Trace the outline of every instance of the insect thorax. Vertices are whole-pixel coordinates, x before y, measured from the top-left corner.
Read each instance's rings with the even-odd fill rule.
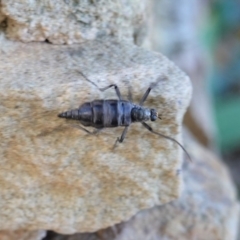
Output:
[[[137,106],[133,108],[131,112],[131,117],[133,122],[138,122],[149,121],[150,119],[150,109],[146,108],[143,108],[139,106]]]
[[[155,121],[157,118],[158,114],[156,110],[154,109],[144,108],[140,106],[136,106],[132,109],[131,114],[132,122],[141,122],[150,121]]]

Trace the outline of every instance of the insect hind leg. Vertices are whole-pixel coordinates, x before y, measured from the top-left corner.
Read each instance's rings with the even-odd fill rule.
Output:
[[[151,90],[157,86],[160,81],[166,80],[166,77],[162,77],[162,76],[158,78],[156,82],[152,83],[144,94],[142,98],[139,103],[139,104],[141,107],[146,100]]]
[[[85,79],[96,87],[101,91],[104,91],[112,87],[114,87],[116,92],[117,97],[118,95],[119,100],[122,100],[122,97],[119,89],[117,85],[116,84],[112,84],[108,86],[103,88],[99,88],[97,84],[96,84],[85,76],[85,74],[84,74],[80,71],[76,70],[79,74],[83,76]]]
[[[112,87],[114,87],[116,92],[117,97],[118,95],[119,100],[122,100],[122,97],[119,89],[117,85],[116,84],[112,84],[104,88],[99,88],[99,90],[104,91]]]
[[[71,125],[72,127],[80,129],[87,133],[91,135],[96,135],[104,128],[100,128],[96,129],[92,132],[83,127],[79,125]]]

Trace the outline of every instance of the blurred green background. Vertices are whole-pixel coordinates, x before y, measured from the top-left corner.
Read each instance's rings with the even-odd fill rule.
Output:
[[[210,82],[210,92],[212,96],[213,102],[214,115],[217,126],[217,135],[216,137],[217,143],[223,152],[228,152],[237,150],[240,146],[240,1],[232,0],[219,0],[212,3],[212,12],[210,22],[215,23],[211,25],[212,34],[208,34],[209,38],[209,45],[213,55],[213,70],[209,80]]]

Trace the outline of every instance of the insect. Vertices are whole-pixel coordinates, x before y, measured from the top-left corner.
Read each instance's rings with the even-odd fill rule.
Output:
[[[172,141],[179,145],[187,155],[190,160],[192,160],[190,156],[183,146],[175,139],[157,132],[152,129],[145,121],[156,121],[158,118],[161,119],[156,110],[152,108],[147,108],[143,107],[144,102],[146,101],[150,92],[158,83],[163,78],[158,78],[158,80],[149,87],[138,104],[135,104],[130,101],[123,100],[119,89],[116,84],[112,84],[104,88],[99,88],[99,90],[104,91],[110,88],[114,87],[117,95],[118,99],[98,100],[94,100],[91,102],[86,102],[82,104],[79,108],[60,113],[57,117],[69,119],[79,120],[82,125],[87,127],[91,126],[97,129],[92,132],[81,126],[74,126],[90,134],[96,134],[104,128],[112,128],[121,126],[125,127],[120,138],[117,138],[114,147],[115,147],[118,142],[122,143],[126,136],[129,127],[132,123],[136,122],[140,122],[146,129],[155,134]]]

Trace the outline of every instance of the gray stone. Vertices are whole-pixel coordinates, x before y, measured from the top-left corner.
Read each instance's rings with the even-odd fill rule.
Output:
[[[188,137],[184,140],[193,159],[193,163],[185,162],[183,169],[181,173],[183,175],[185,188],[180,198],[170,203],[157,207],[142,211],[128,221],[94,233],[77,234],[70,236],[55,235],[51,240],[146,240],[236,240],[239,227],[238,225],[239,219],[239,203],[237,199],[236,191],[226,166],[214,155],[196,143]]]
[[[50,229],[64,233],[92,231],[107,227],[128,219],[140,210],[163,204],[178,198],[181,191],[181,178],[178,173],[181,163],[182,150],[173,142],[150,133],[139,124],[133,124],[130,128],[125,140],[113,150],[113,145],[117,137],[121,135],[123,128],[105,129],[97,136],[89,136],[84,132],[71,126],[69,122],[57,117],[59,112],[78,107],[82,102],[105,98],[117,98],[113,88],[103,93],[99,91],[95,85],[103,87],[113,83],[117,83],[125,99],[131,86],[134,100],[138,102],[151,83],[161,76],[166,77],[150,94],[145,106],[157,108],[163,119],[150,124],[159,132],[177,139],[181,141],[181,122],[191,95],[191,86],[188,77],[164,56],[112,39],[105,39],[101,41],[92,41],[79,45],[67,46],[33,43],[28,45],[4,40],[1,41],[0,62],[1,116],[0,129],[1,142],[0,155],[0,181],[1,185],[0,198],[0,229]]]
[[[0,231],[0,240],[41,240],[46,236],[46,232],[45,230],[29,231],[21,230],[17,230],[19,231]]]
[[[114,36],[120,40],[126,40],[133,42],[135,37],[138,43],[145,22],[144,17],[146,9],[146,1],[138,0],[133,0],[129,1],[125,0],[121,1],[101,0],[84,1],[60,0],[31,1],[25,0],[20,1],[10,0],[1,0],[0,11],[7,19],[7,27],[6,32],[8,37],[14,40],[27,42],[34,41],[43,41],[47,40],[52,43],[57,44],[65,44],[80,43],[89,40],[93,40],[102,36]]]

